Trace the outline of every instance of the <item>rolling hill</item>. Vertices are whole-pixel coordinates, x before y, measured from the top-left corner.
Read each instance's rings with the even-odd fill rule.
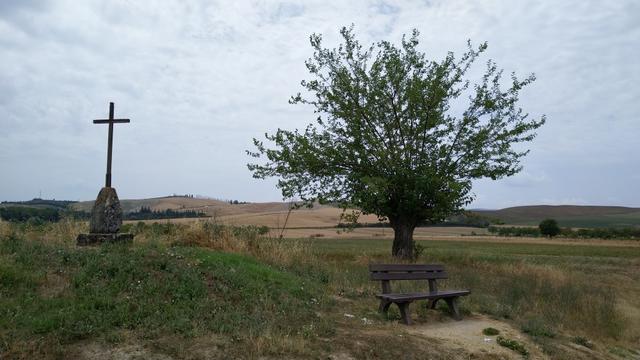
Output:
[[[541,221],[548,218],[552,218],[558,221],[560,227],[629,227],[640,226],[640,208],[613,206],[586,206],[564,205],[555,206],[547,205],[537,205],[535,206],[525,206],[513,207],[497,210],[474,210],[473,212],[483,216],[495,219],[499,219],[506,224],[515,225],[536,225]]]
[[[142,206],[155,211],[171,210],[193,210],[205,213],[210,216],[227,223],[264,225],[276,228],[281,227],[286,220],[288,227],[307,227],[311,228],[334,227],[339,221],[341,209],[325,205],[318,205],[311,209],[299,209],[292,212],[287,221],[289,203],[278,202],[234,204],[216,199],[196,198],[185,196],[170,196],[146,199],[125,199],[120,201],[125,212],[139,211]],[[472,212],[486,218],[497,219],[508,225],[534,226],[544,219],[549,218],[556,219],[562,227],[640,227],[640,208],[615,206],[535,205],[513,207],[497,210],[472,210]],[[90,212],[94,201],[85,201],[69,204],[74,210]],[[377,223],[377,216],[361,216],[360,223]],[[24,202],[20,206],[42,206],[45,204]]]

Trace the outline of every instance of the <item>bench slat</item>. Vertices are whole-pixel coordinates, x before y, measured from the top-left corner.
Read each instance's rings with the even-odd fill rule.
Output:
[[[445,291],[434,292],[424,293],[403,293],[381,294],[377,295],[377,297],[383,299],[395,302],[398,301],[409,301],[429,299],[435,299],[456,297],[463,296],[470,294],[470,290],[447,290]]]
[[[372,272],[370,275],[372,280],[418,280],[441,279],[446,279],[449,277],[445,271],[439,271],[437,272],[412,272],[408,273],[380,272]]]
[[[373,272],[377,272],[400,271],[444,271],[444,266],[440,264],[369,264],[369,271]]]

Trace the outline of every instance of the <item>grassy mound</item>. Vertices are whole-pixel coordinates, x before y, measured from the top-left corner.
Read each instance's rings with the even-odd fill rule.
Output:
[[[317,318],[315,312],[320,294],[319,285],[314,281],[261,263],[250,257],[198,248],[161,246],[157,244],[113,245],[80,249],[62,244],[49,244],[10,237],[0,239],[0,352],[10,355],[27,351],[39,351],[33,345],[45,342],[63,344],[90,338],[113,339],[121,331],[133,331],[145,338],[173,335],[192,337],[212,332],[226,335],[240,342],[243,338],[272,334],[280,336],[300,336],[302,329],[314,329]]]

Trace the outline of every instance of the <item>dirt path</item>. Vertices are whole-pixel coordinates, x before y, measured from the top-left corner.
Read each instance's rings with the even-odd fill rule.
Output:
[[[482,334],[483,329],[491,327],[499,330],[501,335],[507,338],[516,340],[524,344],[526,348],[530,353],[530,359],[548,359],[548,357],[542,354],[541,350],[519,331],[506,323],[491,319],[485,316],[477,315],[467,317],[461,321],[451,320],[407,327],[406,332],[413,335],[425,336],[429,338],[434,338],[442,341],[440,345],[445,345],[453,350],[459,349],[463,352],[467,353],[470,358],[520,359],[524,358],[521,355],[510,349],[498,345],[496,341],[497,336],[486,336]]]

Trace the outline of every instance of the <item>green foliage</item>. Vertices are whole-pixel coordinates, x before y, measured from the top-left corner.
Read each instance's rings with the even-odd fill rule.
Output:
[[[496,340],[498,344],[502,346],[510,349],[515,351],[519,353],[525,357],[528,357],[529,353],[529,352],[522,343],[521,343],[516,340],[505,338],[501,336],[498,336]]]
[[[529,152],[515,149],[512,145],[533,140],[536,131],[546,120],[530,120],[518,106],[519,91],[535,80],[533,74],[521,81],[512,73],[508,90],[501,89],[502,73],[493,61],[489,61],[481,79],[473,85],[466,75],[473,62],[487,49],[484,43],[476,49],[469,44],[467,51],[458,59],[451,52],[441,61],[427,60],[425,54],[418,51],[418,33],[415,29],[410,37],[404,37],[399,47],[387,41],[382,41],[366,48],[357,41],[351,28],[343,28],[341,32],[344,42],[336,49],[323,48],[321,35],[313,34],[310,39],[315,54],[305,63],[312,78],[301,82],[309,97],[299,94],[291,98],[291,103],[312,105],[318,115],[317,121],[301,132],[281,129],[265,138],[276,145],[272,149],[255,138],[256,151],[247,153],[257,158],[266,157],[266,163],[248,165],[255,178],[279,177],[278,186],[285,198],[297,197],[306,202],[331,202],[387,218],[396,232],[395,255],[411,257],[413,229],[421,222],[437,222],[456,212],[472,200],[471,185],[473,179],[486,178],[497,179],[515,174],[521,169],[519,160]],[[462,97],[469,96],[465,109],[459,117],[450,111],[451,103]]]
[[[500,331],[497,329],[490,327],[483,329],[482,333],[487,336],[494,336],[500,334]]]
[[[179,210],[167,209],[160,211],[159,209],[158,211],[152,210],[148,207],[143,206],[137,211],[129,212],[124,214],[124,220],[140,220],[163,219],[186,218],[193,218],[204,217],[208,216],[204,213],[193,210]]]
[[[489,226],[488,231],[492,234],[500,236],[528,237],[540,237],[540,231],[538,228],[528,227],[509,227],[499,226],[501,227],[493,226]]]
[[[559,234],[561,231],[560,227],[558,225],[557,221],[553,219],[546,219],[539,223],[540,234],[550,237],[553,237]]]
[[[603,228],[581,229],[562,228],[560,231],[559,236],[569,238],[596,239],[640,239],[640,228]],[[542,236],[539,227],[522,227],[490,226],[488,229],[489,233],[499,236],[530,237],[537,237]]]

